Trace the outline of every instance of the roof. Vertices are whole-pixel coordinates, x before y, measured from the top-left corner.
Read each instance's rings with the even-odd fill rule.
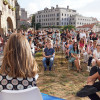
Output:
[[[77,28],[88,28],[92,29],[94,27],[95,23],[91,24],[86,24],[82,26],[78,26]]]

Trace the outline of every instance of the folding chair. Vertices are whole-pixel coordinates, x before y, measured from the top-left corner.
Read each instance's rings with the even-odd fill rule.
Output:
[[[39,87],[31,87],[33,88],[29,88],[24,90],[2,90],[0,93],[0,100],[43,100],[42,97],[42,96],[39,89],[37,88]]]

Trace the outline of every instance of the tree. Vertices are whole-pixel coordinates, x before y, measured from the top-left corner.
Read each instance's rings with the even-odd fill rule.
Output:
[[[64,26],[64,30],[69,29],[67,30],[75,29],[75,26],[71,25],[66,25],[68,26]]]
[[[31,27],[35,27],[35,15],[32,16]]]
[[[24,25],[21,25],[20,28],[25,31],[28,29],[28,26]]]
[[[37,31],[40,27],[41,29],[41,24],[40,23],[36,23],[36,29]]]

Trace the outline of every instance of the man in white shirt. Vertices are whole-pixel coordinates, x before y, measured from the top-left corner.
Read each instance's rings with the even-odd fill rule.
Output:
[[[86,39],[86,33],[82,30],[80,34],[80,38],[81,38],[85,37]]]

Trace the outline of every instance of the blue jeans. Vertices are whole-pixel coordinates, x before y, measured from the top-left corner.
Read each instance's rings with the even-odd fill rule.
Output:
[[[54,60],[54,57],[51,57],[50,59],[49,68],[51,68],[53,64]],[[43,61],[43,65],[47,70],[46,58],[44,57],[42,61]]]

